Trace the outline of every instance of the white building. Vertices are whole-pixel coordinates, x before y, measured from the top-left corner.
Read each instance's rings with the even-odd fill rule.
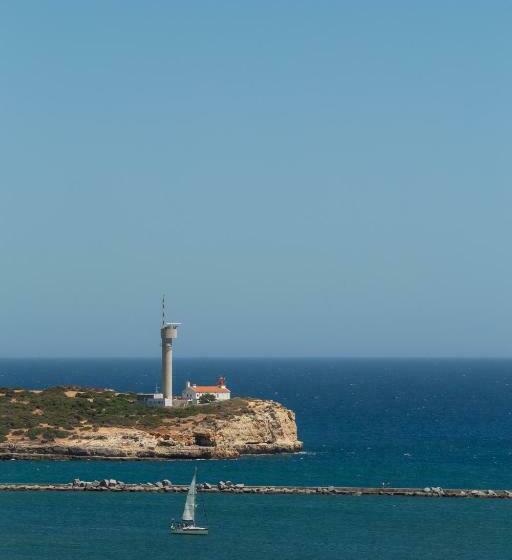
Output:
[[[172,399],[168,398],[164,398],[163,393],[137,393],[137,401],[142,404],[146,404],[148,406],[164,407],[168,407],[172,406]]]
[[[220,377],[216,385],[212,386],[199,386],[195,384],[191,384],[188,380],[186,386],[182,393],[182,397],[193,404],[197,404],[201,396],[207,394],[213,395],[217,401],[228,400],[230,399],[230,391],[226,386],[224,377]]]

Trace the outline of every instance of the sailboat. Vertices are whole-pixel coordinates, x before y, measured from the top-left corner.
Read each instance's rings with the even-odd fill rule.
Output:
[[[172,534],[201,535],[208,535],[208,527],[197,526],[195,522],[196,512],[196,499],[197,495],[196,484],[197,468],[196,468],[188,491],[184,509],[181,522],[172,521],[170,526]]]

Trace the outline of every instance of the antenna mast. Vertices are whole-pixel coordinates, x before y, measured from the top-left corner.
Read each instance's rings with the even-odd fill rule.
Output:
[[[162,297],[162,327],[165,326],[165,293]]]

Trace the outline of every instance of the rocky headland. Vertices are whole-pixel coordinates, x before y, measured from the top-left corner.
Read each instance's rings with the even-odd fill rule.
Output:
[[[82,458],[125,459],[234,458],[244,454],[273,454],[299,451],[303,445],[298,439],[294,413],[277,402],[264,400],[239,398],[223,402],[169,409],[153,408],[137,403],[136,395],[107,390],[72,388],[67,387],[35,391],[19,389],[0,389],[0,459],[26,458],[55,459],[78,459]]]

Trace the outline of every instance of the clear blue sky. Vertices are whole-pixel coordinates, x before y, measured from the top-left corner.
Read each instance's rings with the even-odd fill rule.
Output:
[[[512,190],[511,186],[512,6],[509,2],[311,1],[244,2],[238,1],[0,1],[0,356],[159,356],[160,294],[167,292],[171,319],[184,322],[175,353],[184,356],[512,356]]]

